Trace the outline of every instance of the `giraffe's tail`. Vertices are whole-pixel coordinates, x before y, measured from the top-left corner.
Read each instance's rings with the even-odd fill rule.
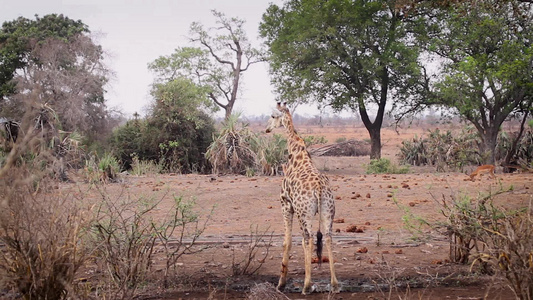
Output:
[[[316,249],[318,261],[318,265],[320,266],[322,262],[322,251],[323,249],[322,234],[320,230],[320,228],[317,233],[317,240]]]

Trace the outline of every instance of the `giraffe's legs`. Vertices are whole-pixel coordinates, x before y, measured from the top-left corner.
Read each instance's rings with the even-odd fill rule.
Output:
[[[332,240],[331,233],[327,233],[329,234],[326,234],[325,241],[328,254],[330,270],[331,278],[331,289],[330,291],[334,293],[338,293],[340,292],[340,288],[336,277],[335,271],[333,254],[332,247]]]
[[[304,232],[304,237],[302,241],[304,252],[305,270],[305,274],[304,285],[302,289],[302,294],[307,295],[305,294],[310,294],[312,292],[311,277],[311,269],[313,246],[313,237],[308,234]]]
[[[284,223],[284,227],[285,231],[283,245],[283,256],[282,260],[281,273],[277,289],[281,291],[285,288],[286,283],[287,279],[288,268],[289,256],[290,251],[292,242],[292,231],[293,213],[286,203],[284,206],[282,203],[282,211]]]

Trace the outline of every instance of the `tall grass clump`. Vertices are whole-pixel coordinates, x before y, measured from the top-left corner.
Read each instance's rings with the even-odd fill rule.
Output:
[[[205,155],[207,159],[211,164],[213,169],[213,173],[220,174],[226,173],[237,174],[246,174],[247,170],[256,168],[256,154],[251,148],[252,141],[256,138],[254,133],[249,129],[248,125],[239,121],[239,114],[234,114],[222,123],[222,127],[218,135],[213,138],[213,141],[206,151]]]
[[[96,153],[87,158],[85,162],[84,174],[86,178],[89,182],[94,183],[103,182],[101,183],[116,182],[118,179],[118,175],[120,171],[119,161],[110,153],[106,153],[99,157]]]
[[[279,134],[275,134],[271,135],[262,135],[255,139],[256,142],[251,145],[257,156],[257,165],[259,165],[261,169],[261,174],[269,176],[280,175],[283,170],[283,166],[287,161],[288,154],[287,145],[287,139]]]

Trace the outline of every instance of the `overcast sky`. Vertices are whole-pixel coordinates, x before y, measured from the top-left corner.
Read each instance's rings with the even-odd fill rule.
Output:
[[[119,107],[128,115],[138,112],[143,114],[150,101],[149,88],[153,78],[147,67],[148,63],[163,55],[169,55],[178,47],[188,45],[189,26],[192,22],[199,21],[207,28],[214,24],[215,19],[210,11],[214,9],[223,13],[230,17],[238,17],[246,21],[245,27],[249,38],[255,47],[259,47],[258,28],[262,15],[271,2],[282,6],[283,0],[130,0],[0,0],[0,22],[13,20],[21,16],[32,20],[37,13],[40,17],[52,13],[63,14],[71,19],[83,21],[96,36],[96,42],[100,44],[109,55],[105,62],[115,73],[115,77],[108,87],[107,98],[111,107]],[[253,65],[244,75],[241,98],[237,100],[235,111],[241,111],[246,115],[254,115],[269,114],[275,105],[275,99],[268,75],[268,67],[265,63]],[[297,112],[303,114],[314,114],[318,111],[311,107],[299,107]]]

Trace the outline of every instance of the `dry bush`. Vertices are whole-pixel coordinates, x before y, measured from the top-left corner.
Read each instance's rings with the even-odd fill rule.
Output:
[[[516,299],[525,300],[533,300],[533,208],[530,201],[530,206],[521,212],[499,211],[501,218],[492,218],[489,223],[483,226],[484,233],[483,241],[486,246],[484,250],[476,256],[474,263],[487,263],[491,264],[496,273],[504,277],[515,294]]]
[[[176,272],[177,261],[184,255],[197,253],[204,250],[206,247],[196,247],[196,243],[204,231],[212,215],[212,210],[210,215],[201,223],[199,217],[193,210],[194,204],[193,200],[187,201],[182,197],[173,196],[173,206],[167,210],[167,214],[158,221],[152,220],[152,228],[157,237],[158,249],[161,249],[165,256],[165,264],[163,281],[163,285],[166,289],[169,284],[170,271]]]
[[[249,242],[243,256],[240,260],[236,260],[235,248],[231,249],[233,250],[232,265],[233,275],[253,275],[261,268],[269,254],[270,247],[272,246],[273,232],[267,234],[269,228],[261,232],[258,229],[257,224],[254,230],[251,225],[250,231]],[[259,255],[259,250],[264,246],[264,251]]]
[[[200,223],[198,216],[193,210],[194,201],[186,201],[181,197],[174,197],[174,203],[164,216],[156,216],[157,207],[167,195],[159,199],[132,198],[124,193],[115,198],[111,199],[102,185],[100,192],[102,198],[96,212],[95,221],[93,225],[93,237],[96,247],[95,256],[98,261],[98,268],[104,275],[101,282],[97,283],[98,289],[97,296],[115,299],[131,299],[136,296],[139,285],[152,279],[154,259],[155,254],[163,255],[164,271],[162,280],[164,288],[168,287],[170,272],[175,270],[177,260],[184,255],[200,252],[205,248],[195,248],[195,243],[204,231],[210,215],[204,223]]]
[[[17,142],[7,155],[0,170],[0,290],[11,290],[13,295],[18,295],[28,299],[63,299],[76,296],[77,289],[74,282],[78,272],[90,256],[92,250],[85,241],[88,226],[91,222],[90,208],[84,208],[76,204],[71,194],[65,194],[53,189],[57,185],[52,176],[58,158],[53,148],[49,147],[46,128],[36,128],[33,124],[27,128],[25,136]]]
[[[501,188],[496,192],[474,199],[463,197],[460,201],[452,196],[452,201],[442,200],[442,213],[448,218],[443,225],[450,236],[450,260],[465,264],[470,263],[470,257],[474,258],[471,263],[472,267],[479,266],[479,270],[504,277],[515,294],[517,299],[526,300],[533,300],[533,229],[533,209],[531,204],[527,207],[517,211],[513,211],[497,207],[493,203],[494,196],[508,192]]]
[[[253,300],[281,300],[290,299],[276,288],[275,286],[270,283],[260,283],[251,288],[247,295],[246,299]]]
[[[123,194],[112,200],[104,189],[100,189],[101,200],[97,209],[93,229],[94,239],[96,247],[95,255],[98,261],[99,268],[105,275],[102,282],[98,284],[100,290],[97,295],[118,299],[129,299],[133,298],[139,285],[146,277],[152,264],[152,258],[157,237],[153,233],[151,221],[149,215],[156,207],[160,201],[132,199]]]

